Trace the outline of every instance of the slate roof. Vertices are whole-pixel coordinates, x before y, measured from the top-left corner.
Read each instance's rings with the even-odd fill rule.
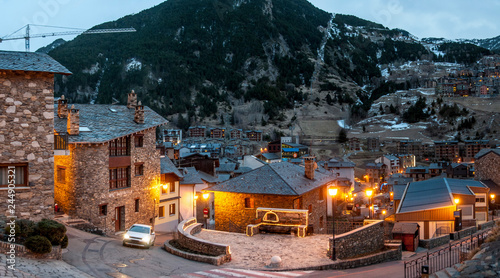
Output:
[[[396,222],[394,225],[392,232],[394,235],[394,233],[399,234],[415,234],[419,227],[420,226],[416,223],[412,223]]]
[[[262,155],[265,159],[270,160],[276,160],[281,159],[281,154],[279,153],[262,153]]]
[[[209,174],[202,171],[198,171],[198,174],[202,181],[204,181],[208,183],[216,183],[220,181],[219,178]]]
[[[491,152],[492,152],[500,156],[500,149],[498,148],[494,148],[496,149],[481,149],[475,156],[476,159],[478,159],[487,154]]]
[[[35,52],[26,52],[4,51],[0,51],[0,69],[5,70],[22,71],[45,72],[61,74],[68,75],[72,74],[71,72],[51,57],[46,54]]]
[[[216,171],[219,172],[234,172],[234,171],[236,168],[236,163],[223,163],[225,164],[220,164],[220,166],[218,167],[216,167]]]
[[[393,199],[396,200],[401,200],[407,185],[408,184],[399,184],[397,185],[393,185]]]
[[[184,167],[183,174],[184,178],[181,182],[180,180],[180,184],[203,184],[203,182],[197,170],[193,167],[186,167],[185,169]]]
[[[355,167],[356,164],[354,162],[338,161],[331,161],[331,160],[327,162],[327,167],[332,168],[351,168]]]
[[[166,156],[165,157],[161,157],[160,161],[161,163],[161,174],[167,174],[171,173],[176,175],[177,177],[182,178],[183,178],[183,176],[179,170],[180,169],[177,169],[170,159]]]
[[[335,181],[335,177],[331,175],[315,172],[315,180],[310,180],[304,176],[305,171],[304,167],[285,162],[268,164],[229,180],[213,186],[206,190],[211,191],[229,192],[238,193],[261,194],[299,196],[309,191],[322,186],[330,182]]]
[[[114,139],[142,131],[146,129],[156,127],[167,123],[168,121],[148,107],[144,106],[144,124],[137,124],[134,120],[135,110],[122,105],[90,104],[74,104],[75,109],[79,109],[80,124],[80,128],[86,127],[91,131],[80,131],[79,135],[72,135],[68,136],[69,143],[100,143],[107,142]],[[54,115],[54,129],[59,133],[67,133],[67,119],[62,119],[57,116],[57,104],[55,104]]]
[[[406,191],[403,196],[399,207],[397,213],[411,212],[425,210],[440,208],[454,205],[452,193],[456,194],[475,195],[468,187],[487,187],[479,181],[458,179],[440,178],[434,178],[432,179],[410,183],[407,187]]]

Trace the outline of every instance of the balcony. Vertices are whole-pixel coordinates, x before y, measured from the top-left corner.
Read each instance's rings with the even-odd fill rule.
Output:
[[[69,155],[70,153],[68,149],[68,134],[55,134],[54,137],[54,156],[61,155]]]

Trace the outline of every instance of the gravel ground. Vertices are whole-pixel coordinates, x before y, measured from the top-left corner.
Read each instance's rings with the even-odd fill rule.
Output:
[[[266,266],[270,264],[271,257],[278,256],[282,259],[282,264],[281,269],[293,269],[305,267],[329,264],[331,261],[326,255],[329,235],[316,235],[299,238],[294,235],[266,234],[259,234],[249,237],[244,234],[232,233],[210,230],[201,230],[203,231],[193,236],[212,242],[230,245],[232,256],[231,262],[224,264],[225,267],[234,268],[241,268],[259,270],[270,269]]]

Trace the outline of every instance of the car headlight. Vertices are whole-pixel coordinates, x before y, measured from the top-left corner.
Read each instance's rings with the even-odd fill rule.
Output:
[[[150,240],[150,236],[148,235],[144,236],[142,239],[142,241],[147,242],[151,241]]]
[[[124,239],[128,239],[131,237],[127,234],[125,234],[124,237]]]

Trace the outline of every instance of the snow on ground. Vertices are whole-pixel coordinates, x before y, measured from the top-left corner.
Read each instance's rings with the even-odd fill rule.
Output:
[[[347,125],[346,125],[344,120],[339,120],[337,121],[339,126],[340,127],[344,129],[350,129],[351,127]]]
[[[431,88],[433,89],[418,89],[417,91],[424,95],[435,95],[435,89]]]
[[[142,63],[134,58],[131,58],[128,63],[125,67],[125,69],[127,72],[131,70],[141,70],[142,66]]]
[[[398,130],[409,129],[410,127],[408,123],[402,123],[398,124],[395,124],[391,126],[388,127],[389,129],[394,130]]]

